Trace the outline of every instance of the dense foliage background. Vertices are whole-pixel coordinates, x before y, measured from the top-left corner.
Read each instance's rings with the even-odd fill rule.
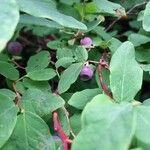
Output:
[[[1,22],[0,27],[0,98],[0,150],[50,150],[118,150],[150,150],[150,48],[150,2],[145,0],[83,0],[0,0],[0,18]]]

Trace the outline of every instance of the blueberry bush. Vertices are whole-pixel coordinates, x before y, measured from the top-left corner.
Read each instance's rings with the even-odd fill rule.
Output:
[[[0,18],[1,22],[0,27],[0,150],[150,150],[150,46],[150,1],[144,0],[44,0],[0,0]]]

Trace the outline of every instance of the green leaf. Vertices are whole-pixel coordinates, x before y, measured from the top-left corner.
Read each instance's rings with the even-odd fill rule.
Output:
[[[150,74],[150,64],[145,64],[147,65],[141,65],[142,69],[146,72],[149,72]]]
[[[147,49],[140,47],[138,48],[137,48],[135,52],[136,60],[139,62],[145,62],[143,63],[147,62],[150,63],[150,49]]]
[[[75,58],[76,58],[78,62],[85,62],[88,58],[88,53],[85,47],[80,46],[76,48],[75,51]]]
[[[142,84],[142,80],[143,72],[141,68],[135,60],[134,47],[132,43],[127,41],[128,42],[124,42],[117,50],[112,57],[110,64],[110,87],[112,91],[113,95],[113,97],[117,102],[126,101],[132,101],[134,98],[136,94],[140,89]]]
[[[38,89],[30,89],[26,91],[23,95],[21,100],[23,101],[23,104],[25,111],[29,111],[35,113],[40,116],[43,117],[41,116],[47,115],[51,112],[52,112],[61,107],[65,104],[64,100],[59,96],[54,95],[50,93],[46,93]]]
[[[47,47],[49,47],[51,49],[56,49],[57,50],[59,48],[63,48],[65,43],[63,41],[57,40],[53,40],[55,41],[50,41],[47,43]]]
[[[87,104],[83,111],[82,116],[82,129],[73,141],[72,150],[74,150],[79,149],[77,150],[84,149],[88,150],[97,149],[98,146],[100,148],[98,149],[117,150],[123,149],[126,150],[130,145],[130,144],[135,132],[135,118],[133,109],[131,104],[121,104],[123,105],[113,103],[110,98],[105,95],[101,94],[93,98],[91,102]],[[116,130],[114,130],[114,126],[115,128],[117,125],[117,130],[119,134],[116,134]]]
[[[1,2],[0,9],[0,19],[2,22],[0,26],[0,51],[2,51],[6,45],[9,40],[10,40],[14,33],[16,27],[19,20],[19,11],[15,0],[3,0],[5,1]]]
[[[135,136],[136,136],[138,142],[137,142],[139,147],[141,147],[145,150],[148,150],[150,146],[150,141],[148,140],[150,137],[150,111],[149,107],[145,106],[140,106],[136,108],[135,107],[137,114],[137,124]]]
[[[122,42],[115,38],[113,38],[108,41],[108,46],[112,54],[116,53],[114,52],[119,48],[117,47],[121,47],[119,46],[123,43]]]
[[[103,23],[104,17],[101,16],[101,18],[93,21],[91,22],[86,23],[87,29],[87,30],[82,31],[84,32],[89,32],[99,25],[102,21]]]
[[[35,89],[35,88],[45,92],[49,92],[48,93],[50,92],[50,87],[48,81],[34,81],[28,78],[24,78],[23,80],[23,84],[26,88],[31,89]]]
[[[148,5],[147,3],[144,13],[143,22],[142,26],[143,24],[143,29],[148,32],[150,31],[150,18],[149,20],[150,12],[150,2],[148,2]]]
[[[57,51],[57,59],[59,59],[65,57],[72,57],[73,55],[73,53],[71,49],[67,48],[58,48]]]
[[[74,107],[79,109],[83,109],[87,103],[91,101],[93,97],[100,93],[100,89],[98,88],[96,89],[86,89],[82,91],[74,93],[68,102],[68,104]]]
[[[81,63],[77,63],[70,65],[63,73],[60,78],[60,80],[58,86],[58,91],[60,94],[63,93],[69,89],[72,83],[74,83],[77,79],[78,77],[83,64]]]
[[[59,59],[58,60],[55,64],[56,68],[59,68],[61,66],[65,68],[69,67],[73,62],[75,62],[74,58],[72,57],[63,57]]]
[[[15,100],[16,94],[12,91],[8,89],[0,89],[0,95],[4,95],[5,96],[11,101]]]
[[[82,129],[79,133],[74,140],[72,145],[71,150],[96,150],[98,147],[98,149],[107,150],[127,150],[130,145],[131,139],[131,131],[130,126],[126,126],[126,128],[124,128],[124,125],[119,122],[116,124],[117,128],[117,133],[119,133],[120,134],[116,134],[116,130],[114,130],[114,125],[108,127],[100,123],[92,124],[89,125]]]
[[[30,71],[35,71],[43,69],[47,67],[49,63],[50,59],[50,55],[48,51],[42,51],[37,54],[33,56],[31,56],[27,63],[27,65],[26,69],[27,73],[32,72]]]
[[[82,113],[82,125],[83,127],[87,125],[95,123],[99,121],[101,122],[108,121],[110,121],[111,124],[111,119],[109,115],[110,114],[112,113],[108,113],[115,110],[111,110],[114,108],[115,109],[116,104],[112,102],[112,99],[111,99],[107,96],[103,94],[100,94],[96,96],[88,103],[87,104],[84,109]],[[109,116],[109,120],[108,119]]]
[[[5,96],[5,94],[2,95],[0,92],[0,108],[1,106],[0,113],[0,149],[4,144],[7,140],[8,140],[12,133],[16,123],[17,118],[17,114],[18,110],[13,101],[13,99],[11,99],[11,102],[9,97]]]
[[[38,17],[50,19],[58,23],[63,26],[71,28],[81,29],[85,30],[87,29],[85,25],[82,23],[73,18],[73,17],[62,14],[57,10],[55,5],[54,2],[45,0],[41,1],[42,0],[17,0],[18,3],[21,11],[25,12],[36,17]]]
[[[70,124],[75,134],[78,134],[81,129],[81,114],[78,113],[74,114],[74,115],[70,117]]]
[[[134,46],[139,46],[146,43],[150,42],[150,38],[146,36],[140,34],[132,33],[134,34],[130,34],[128,38],[129,41],[133,43]]]
[[[125,10],[122,6],[116,3],[111,2],[107,0],[94,0],[94,2],[100,12],[104,13],[108,13],[119,17],[120,16],[125,16],[126,15]]]
[[[17,69],[14,69],[16,68],[12,65],[6,62],[2,61],[0,61],[0,74],[11,80],[17,80],[19,77],[19,73]]]
[[[7,149],[15,150],[17,147],[17,149],[30,150],[42,149],[45,150],[55,150],[55,145],[51,135],[50,134],[49,129],[46,123],[38,116],[30,112],[26,112],[19,115],[18,116],[16,125],[14,130],[10,138],[6,144],[4,146],[2,150],[9,150]]]
[[[43,18],[40,18],[24,14],[25,15],[21,15],[19,23],[30,25],[45,26],[43,27],[54,28],[62,28],[62,26],[61,26],[57,23],[53,21],[48,20]]]
[[[50,68],[47,68],[45,69],[32,71],[27,74],[26,77],[28,77],[33,80],[36,81],[46,81],[51,79],[55,77],[56,75],[56,74],[55,70],[54,70]]]

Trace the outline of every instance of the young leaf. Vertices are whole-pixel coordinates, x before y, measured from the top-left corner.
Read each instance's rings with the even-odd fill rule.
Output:
[[[17,146],[17,149],[29,150],[38,149],[51,150],[55,150],[55,145],[51,135],[50,134],[49,129],[46,123],[38,116],[30,112],[27,112],[26,110],[26,112],[19,115],[18,116],[16,125],[14,130],[10,138],[7,142],[2,149],[3,150],[13,149],[15,150]]]
[[[0,114],[0,149],[4,144],[7,140],[8,140],[12,133],[16,123],[17,119],[17,114],[18,110],[13,101],[13,100],[12,98],[10,102],[10,98],[4,95],[0,94],[0,107],[1,105]]]
[[[55,70],[54,70],[50,68],[47,68],[45,69],[32,71],[27,74],[26,77],[28,77],[33,80],[36,81],[46,81],[51,79],[56,76],[56,74]]]
[[[56,6],[55,6],[53,1],[41,0],[43,1],[39,0],[17,0],[19,6],[21,11],[25,12],[36,17],[38,17],[50,19],[58,23],[63,26],[73,28],[86,30],[87,29],[85,25],[82,23],[73,18],[73,17],[62,14],[56,9]]]
[[[50,55],[48,51],[42,51],[37,54],[33,56],[32,55],[28,61],[26,69],[27,73],[32,72],[30,71],[40,70],[46,68],[48,66],[50,58]]]
[[[76,63],[71,65],[63,72],[63,73],[60,78],[60,80],[58,86],[58,92],[61,93],[65,92],[66,91],[70,88],[71,84],[75,82],[76,81],[78,77],[83,64],[81,63]]]
[[[0,20],[1,20],[4,22],[0,24],[0,51],[2,51],[6,45],[7,43],[13,35],[15,31],[15,29],[18,23],[19,19],[19,11],[15,0],[3,0],[5,1],[1,2],[0,7]]]
[[[0,61],[0,74],[1,74],[7,78],[11,80],[17,80],[19,77],[19,73],[17,69],[14,69],[16,68],[12,65],[6,62],[2,61]]]
[[[146,8],[144,12],[143,22],[142,26],[143,24],[143,29],[148,32],[150,31],[150,18],[149,20],[150,12],[150,2],[148,2],[148,5],[147,3]]]
[[[113,97],[117,102],[126,101],[132,101],[139,90],[140,89],[142,84],[142,80],[143,72],[141,68],[135,60],[134,47],[132,43],[130,42],[124,42],[117,50],[112,57],[110,64],[110,87],[112,91],[113,95]]]
[[[87,103],[91,101],[93,97],[100,93],[100,92],[99,88],[95,89],[86,89],[82,91],[74,93],[68,102],[68,104],[74,107],[79,109],[83,109]]]

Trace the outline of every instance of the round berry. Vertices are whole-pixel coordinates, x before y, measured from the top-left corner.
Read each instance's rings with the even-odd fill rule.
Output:
[[[85,37],[80,40],[80,45],[89,46],[93,45],[92,44],[92,41],[90,37]]]
[[[82,68],[82,69],[80,73],[80,79],[83,81],[87,81],[91,79],[92,79],[93,73],[93,71],[90,66],[86,65]]]
[[[16,56],[21,54],[23,47],[21,43],[17,42],[12,42],[8,43],[8,44],[7,48],[9,53],[13,55],[17,55]]]

